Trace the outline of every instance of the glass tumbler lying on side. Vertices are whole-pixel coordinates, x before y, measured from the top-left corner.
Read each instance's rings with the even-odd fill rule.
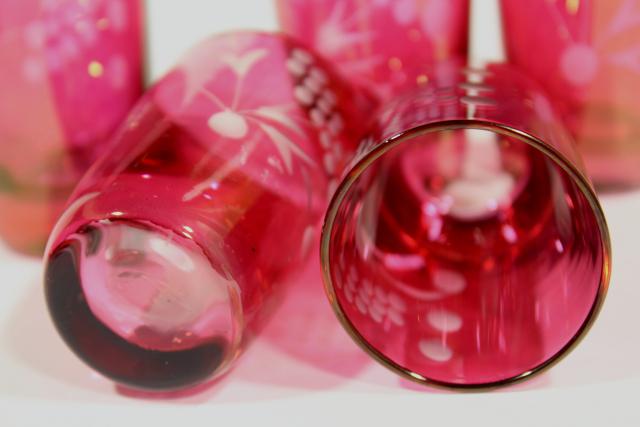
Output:
[[[508,60],[519,66],[543,85],[559,106],[570,131],[574,136],[585,159],[587,170],[597,186],[607,187],[636,186],[640,184],[640,66],[640,0],[565,1],[532,0],[525,2],[514,0],[501,0]]]
[[[65,341],[80,358],[102,374],[129,387],[165,390],[191,386],[222,374],[242,350],[248,338],[261,327],[283,281],[300,265],[317,233],[337,172],[343,168],[342,159],[354,152],[369,101],[337,82],[319,60],[290,40],[276,35],[250,32],[225,34],[205,41],[188,53],[178,66],[150,89],[123,125],[108,153],[93,166],[79,185],[51,237],[46,255],[46,298],[53,321]]]
[[[466,63],[467,51],[469,0],[464,0],[276,0],[280,25],[285,32],[297,38],[336,64],[338,68],[352,83],[369,88],[382,98],[386,98],[400,91],[422,86],[435,77],[442,79],[452,69]]]
[[[433,81],[421,91],[414,92],[385,105],[338,188],[326,216],[321,251],[323,273],[329,299],[347,331],[374,358],[401,375],[417,382],[454,387],[482,387],[506,384],[530,376],[555,362],[578,342],[591,325],[602,304],[609,282],[610,246],[605,218],[572,143],[545,95],[517,71],[501,64],[478,70],[462,70],[454,86]]]
[[[137,0],[51,1],[22,0],[0,2],[0,135],[0,235],[10,246],[23,252],[41,255],[48,235],[74,186],[88,168],[113,132],[142,92],[142,3]]]

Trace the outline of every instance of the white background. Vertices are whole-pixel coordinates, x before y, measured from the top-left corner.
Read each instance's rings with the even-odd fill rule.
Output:
[[[591,333],[570,356],[549,372],[521,385],[492,392],[459,394],[414,386],[402,381],[368,359],[349,340],[333,318],[313,269],[305,276],[307,284],[295,291],[307,294],[308,308],[284,306],[262,337],[254,343],[233,372],[217,384],[193,395],[170,399],[154,399],[127,395],[89,370],[68,351],[53,330],[45,310],[41,286],[41,266],[37,260],[20,257],[0,246],[0,425],[74,426],[195,425],[225,426],[248,425],[383,425],[388,426],[499,425],[640,425],[640,289],[637,285],[640,274],[640,223],[640,191],[602,195],[602,200],[611,228],[614,252],[613,278],[606,305]],[[191,44],[211,33],[236,28],[275,29],[275,14],[270,0],[149,0],[150,76],[157,77],[167,70]],[[500,51],[496,37],[498,24],[494,0],[475,0],[472,49],[478,58],[496,58]]]

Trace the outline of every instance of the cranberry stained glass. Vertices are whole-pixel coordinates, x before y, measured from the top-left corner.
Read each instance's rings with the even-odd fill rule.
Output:
[[[590,326],[601,305],[608,285],[610,262],[608,233],[603,214],[572,144],[544,93],[518,72],[501,64],[478,70],[464,70],[442,85],[438,81],[385,105],[378,114],[377,124],[363,143],[330,205],[323,232],[321,254],[326,289],[337,314],[354,339],[384,365],[414,381],[457,387],[479,387],[510,383],[543,369],[568,351]]]
[[[560,108],[569,130],[574,136],[585,159],[587,170],[598,187],[616,187],[640,184],[640,62],[640,0],[585,0],[561,1],[533,0],[524,2],[516,0],[502,0],[502,10],[508,59],[543,84]]]
[[[90,170],[76,189],[49,242],[46,258],[46,297],[52,318],[64,340],[81,359],[106,376],[129,387],[165,390],[191,386],[224,373],[265,320],[283,282],[300,265],[314,239],[344,159],[351,156],[359,139],[357,133],[370,111],[369,100],[336,81],[323,63],[289,39],[269,33],[230,33],[206,40],[188,53],[178,66],[150,89],[121,128],[109,150]]]
[[[402,91],[424,86],[432,78],[444,79],[455,68],[466,61],[467,51],[469,0],[276,0],[280,25],[283,31],[294,36],[336,64],[339,70],[354,84],[368,87],[383,99]]]
[[[87,1],[65,0],[22,0],[0,2],[0,123],[0,236],[12,247],[24,252],[41,255],[47,237],[74,185],[95,159],[99,151],[142,92],[142,6],[139,0],[99,0]]]

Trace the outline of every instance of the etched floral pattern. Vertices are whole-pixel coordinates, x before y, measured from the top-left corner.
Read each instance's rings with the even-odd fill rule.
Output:
[[[350,14],[347,10],[347,2],[335,2],[328,15],[325,21],[320,24],[313,42],[320,52],[328,56],[338,56],[343,55],[345,51],[353,50],[367,44],[376,35],[372,30],[364,31],[357,29],[358,21],[366,18],[366,11],[362,9]],[[374,54],[368,57],[358,58],[353,58],[343,63],[342,67],[345,73],[353,72],[357,73],[361,73],[384,63],[384,56],[380,54]]]
[[[345,76],[357,84],[369,86],[381,97],[387,97],[397,90],[426,82],[435,63],[466,55],[466,17],[468,5],[467,0],[430,0],[426,1],[408,0],[375,0],[371,2],[345,1],[335,1],[279,0],[281,25],[285,31],[303,40],[323,55],[337,63]]]
[[[502,0],[502,4],[509,60],[524,69],[541,83],[552,97],[569,130],[577,141],[590,175],[594,181],[608,185],[627,185],[640,183],[640,171],[637,167],[640,154],[638,118],[637,83],[640,72],[640,0],[593,1],[589,0],[540,0],[527,2],[525,8],[518,0]],[[539,46],[546,47],[534,56],[529,53]]]
[[[294,94],[298,102],[307,108],[309,119],[317,132],[319,144],[323,152],[322,157],[322,166],[324,171],[329,179],[327,195],[330,199],[338,185],[338,177],[341,171],[345,158],[345,153],[341,144],[337,140],[344,128],[344,122],[337,105],[337,96],[328,85],[329,78],[326,72],[316,63],[312,55],[300,48],[295,48],[287,62],[288,69],[299,81],[294,90]]]
[[[35,90],[40,87],[49,87],[68,143],[86,152],[95,149],[91,145],[111,134],[114,124],[118,124],[142,91],[141,40],[140,22],[141,4],[138,0],[23,0],[19,6],[7,6],[8,10],[22,8],[31,12],[14,14],[22,20],[11,23],[17,31],[12,41],[2,49],[16,49],[21,53],[12,57],[20,69],[20,84],[31,85],[27,90]],[[82,157],[91,157],[85,153]]]
[[[278,153],[280,158],[269,157],[268,164],[280,173],[293,174],[294,160],[310,166],[315,166],[314,160],[298,144],[295,139],[305,138],[306,132],[307,120],[298,113],[298,104],[291,103],[262,104],[256,107],[246,107],[246,99],[252,96],[251,90],[245,90],[248,77],[256,65],[269,59],[270,52],[266,49],[252,45],[249,40],[230,40],[222,46],[228,50],[221,53],[218,61],[211,61],[212,68],[201,76],[201,69],[192,73],[189,67],[184,68],[188,83],[183,99],[187,102],[198,96],[206,97],[211,107],[207,115],[207,126],[210,131],[224,139],[238,141],[242,147],[238,155],[227,163],[225,168],[215,171],[213,175],[202,182],[184,196],[185,201],[195,198],[230,171],[239,163],[243,163],[256,149],[260,136],[271,143]],[[206,80],[212,81],[218,73],[226,70],[232,71],[234,88],[230,99],[221,99],[220,95],[207,87]]]
[[[296,121],[287,114],[292,107],[285,105],[267,105],[252,109],[242,109],[238,107],[241,102],[240,96],[243,80],[254,64],[263,59],[269,53],[263,49],[256,49],[247,52],[241,56],[231,55],[225,55],[220,59],[233,70],[237,77],[235,91],[231,105],[227,105],[214,93],[203,88],[202,93],[206,96],[218,107],[218,111],[213,112],[208,120],[208,126],[214,132],[223,137],[233,139],[243,139],[247,137],[250,123],[255,124],[272,142],[279,153],[285,169],[288,173],[292,173],[292,164],[294,156],[305,163],[314,164],[309,156],[300,149],[293,140],[276,128],[271,122],[296,133],[303,135],[303,131]]]
[[[592,37],[590,28],[591,22],[587,17],[588,11],[580,11],[590,6],[585,3],[581,5],[580,1],[564,2],[565,12],[556,3],[545,1],[545,5],[563,37],[567,37],[569,41],[559,57],[559,67],[563,77],[568,83],[578,86],[589,84],[597,77],[603,63],[620,67],[635,73],[640,73],[640,45],[635,44],[624,47],[611,46],[617,37],[625,37],[625,32],[636,31],[640,23],[640,4],[635,0],[625,0],[618,2],[619,6],[605,26]]]
[[[201,166],[214,157],[220,158],[225,162],[184,196],[184,200],[193,200],[241,166],[256,179],[269,182],[273,189],[288,189],[291,197],[302,203],[304,199],[324,205],[335,189],[346,159],[350,154],[346,147],[355,146],[349,135],[356,132],[346,129],[344,114],[352,114],[353,108],[344,110],[338,99],[351,90],[340,83],[322,61],[293,41],[272,45],[273,41],[255,34],[239,33],[216,39],[213,46],[219,54],[213,59],[194,54],[181,64],[175,77],[178,85],[161,87],[162,104],[187,125],[196,127],[201,141],[215,141],[215,146],[201,162]],[[179,91],[179,103],[174,102],[174,91]],[[327,190],[320,195],[317,189],[321,186]]]
[[[86,2],[63,0],[40,0],[41,15],[24,26],[23,37],[31,52],[25,59],[23,65],[25,79],[39,81],[45,78],[47,72],[60,73],[83,58],[91,55],[101,37],[100,32],[107,30],[122,34],[128,30],[129,19],[127,7],[122,0],[112,0],[105,2],[101,0],[84,1]],[[90,72],[95,75],[107,72],[111,86],[119,90],[125,86],[129,65],[124,54],[115,54],[104,64],[95,64]],[[44,52],[43,57],[39,52]]]

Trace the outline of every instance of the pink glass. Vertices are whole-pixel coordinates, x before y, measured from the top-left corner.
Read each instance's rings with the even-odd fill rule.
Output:
[[[570,132],[574,135],[586,161],[587,170],[598,186],[640,185],[640,63],[640,0],[568,0],[564,1],[530,0],[525,2],[517,0],[502,0],[503,19],[508,58],[541,83],[559,105]]]
[[[9,245],[24,252],[41,254],[47,237],[71,190],[96,156],[115,127],[119,124],[142,91],[142,6],[139,0],[22,0],[0,2],[0,165],[0,234]]]
[[[281,28],[335,63],[340,71],[354,84],[367,86],[380,97],[386,98],[400,91],[422,86],[435,77],[441,79],[466,61],[467,50],[469,1],[463,0],[276,0]]]
[[[545,94],[518,72],[501,64],[478,70],[464,70],[441,84],[437,81],[385,105],[378,113],[376,123],[344,176],[326,216],[321,251],[326,288],[337,315],[353,338],[378,361],[405,377],[418,382],[456,387],[481,387],[505,384],[530,376],[556,361],[578,342],[594,320],[605,295],[609,280],[610,252],[608,233],[603,214],[574,147]]]
[[[130,387],[148,389],[178,389],[222,375],[265,321],[281,286],[300,265],[311,246],[344,158],[354,153],[358,129],[369,109],[369,100],[336,81],[321,61],[283,36],[248,32],[223,35],[209,39],[190,51],[177,67],[150,89],[119,131],[109,152],[102,156],[77,187],[50,240],[46,256],[46,296],[52,318],[65,341],[78,356],[103,375]]]

